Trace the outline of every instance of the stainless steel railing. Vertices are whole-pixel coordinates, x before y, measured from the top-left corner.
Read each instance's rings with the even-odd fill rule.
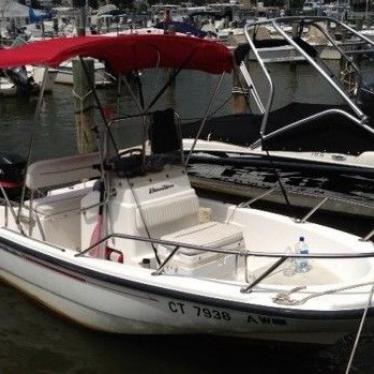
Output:
[[[365,44],[370,44],[373,48],[374,53],[374,42],[368,38],[340,21],[330,17],[319,17],[302,16],[298,17],[284,17],[266,20],[247,24],[244,29],[245,35],[251,50],[265,77],[269,89],[269,93],[264,110],[260,133],[260,138],[265,137],[267,124],[273,101],[274,95],[274,85],[270,74],[266,66],[265,59],[261,58],[260,48],[257,48],[250,34],[250,31],[255,31],[258,26],[271,25],[284,40],[291,46],[328,82],[335,92],[341,96],[344,101],[352,110],[356,117],[343,110],[337,110],[325,111],[319,114],[307,117],[288,126],[279,131],[287,131],[296,126],[305,124],[317,118],[330,114],[338,114],[343,115],[354,122],[357,125],[361,126],[374,135],[374,130],[366,124],[367,120],[366,116],[347,94],[341,86],[306,52],[282,29],[280,23],[303,23],[303,25],[312,25],[318,29],[324,29],[316,22],[334,22],[353,34],[361,40]],[[329,36],[327,32],[323,31],[323,33],[332,44],[351,65],[356,72],[361,76],[358,68],[340,46]],[[276,134],[272,133],[267,136],[273,136]],[[260,140],[254,144],[259,145]],[[258,101],[257,96],[254,100]],[[250,73],[247,70],[246,75]],[[244,70],[242,66],[240,70]]]

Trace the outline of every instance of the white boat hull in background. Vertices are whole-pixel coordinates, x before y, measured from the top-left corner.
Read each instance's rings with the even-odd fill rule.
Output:
[[[9,97],[16,96],[18,91],[16,85],[12,82],[6,78],[0,77],[0,97]]]
[[[330,165],[369,168],[374,168],[374,152],[370,151],[364,152],[357,156],[337,153],[319,152],[308,152],[276,151],[271,151],[271,156],[275,158],[293,159],[296,161],[311,161],[321,163],[321,165]],[[194,150],[195,153],[205,153],[203,152],[220,153],[236,157],[247,156],[266,155],[266,153],[261,147],[253,148],[227,143],[217,141],[201,140],[199,139],[196,143]],[[189,151],[192,147],[194,140],[186,137],[183,141],[183,146],[185,151]]]
[[[113,85],[113,82],[109,77],[108,73],[105,70],[105,65],[95,60],[94,69],[95,83],[96,87],[105,87]],[[59,66],[57,70],[57,77],[56,75],[55,83],[63,84],[68,85],[74,85],[72,62],[67,63]]]
[[[47,92],[52,92],[54,87],[54,83],[55,83],[58,72],[54,69],[48,69],[45,85],[44,91]],[[28,71],[31,71],[32,76],[35,82],[36,83],[40,86],[42,86],[45,69],[44,67],[38,67],[34,66]]]

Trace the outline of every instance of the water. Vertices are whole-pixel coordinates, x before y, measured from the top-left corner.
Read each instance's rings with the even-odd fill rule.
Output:
[[[343,372],[348,358],[347,354],[352,342],[327,349],[298,348],[293,345],[279,347],[273,344],[258,345],[245,341],[214,337],[160,337],[114,336],[90,331],[63,320],[30,301],[18,292],[4,284],[0,284],[0,373],[160,373],[166,372],[179,373],[213,373],[237,370],[254,373],[277,373],[295,371],[309,373],[334,373]],[[32,156],[33,160],[72,154],[76,151],[71,87],[57,86],[53,95],[47,96],[41,109],[41,119],[35,124]],[[218,78],[196,73],[182,72],[174,87],[166,92],[158,107],[175,106],[183,118],[203,117],[207,104],[207,99],[212,92]],[[8,99],[2,98],[0,102],[0,118],[1,150],[27,154],[36,99]],[[275,99],[275,108],[290,101],[301,99],[314,102],[335,102],[337,97],[333,96],[326,85],[319,86],[320,82],[306,66],[300,66],[292,72],[287,65],[275,65],[270,67],[276,75],[275,84],[281,89]],[[374,340],[368,336],[360,344],[352,372],[371,373],[374,365],[372,355]],[[145,74],[144,91],[148,103],[165,79],[165,72],[150,72]],[[128,132],[123,144],[135,144],[137,140],[136,130],[139,123],[134,120],[126,124]],[[230,97],[231,77],[226,77],[215,108],[223,104]],[[105,106],[109,104],[115,109],[116,90],[106,90],[99,92]],[[126,101],[120,113],[135,113],[136,107],[125,92]],[[228,113],[232,110],[232,102],[222,107],[219,114]],[[267,90],[258,75],[262,93]],[[121,130],[115,135],[120,136]]]

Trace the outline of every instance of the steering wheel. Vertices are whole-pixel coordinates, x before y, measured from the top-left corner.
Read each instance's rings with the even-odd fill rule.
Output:
[[[143,149],[138,147],[133,147],[135,148],[130,148],[119,152],[119,157],[122,158],[122,156],[137,154],[142,155],[143,153]]]

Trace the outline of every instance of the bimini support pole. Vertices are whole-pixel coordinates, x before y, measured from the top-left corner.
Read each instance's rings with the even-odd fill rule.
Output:
[[[91,87],[93,95],[101,116],[106,130],[108,134],[117,156],[119,155],[119,150],[111,130],[103,108],[102,106],[95,87],[95,83],[92,80],[90,76],[85,62],[83,58],[79,57],[80,60],[82,64],[83,70],[85,74],[90,87]]]
[[[34,114],[32,124],[30,139],[26,163],[25,173],[25,177],[26,177],[31,160],[32,150],[35,132],[36,123],[40,118],[40,112],[46,85],[48,74],[48,66],[45,66],[41,85],[37,103]],[[17,212],[16,223],[20,229],[20,218],[25,198],[26,190],[26,178],[22,186],[21,197],[19,203],[18,214]],[[21,233],[25,234],[22,229],[21,228]],[[30,208],[30,212],[32,208],[30,205],[29,210]]]
[[[143,151],[142,156],[142,161],[143,167],[144,167],[146,155],[146,151],[147,129],[147,116],[144,110],[144,97],[142,92],[142,88],[139,76],[137,72],[137,77],[139,88],[139,92],[140,100],[139,102],[127,78],[128,77],[124,77],[124,81],[129,92],[131,97],[133,100],[138,110],[139,115],[142,117],[143,123],[143,136],[142,147]]]
[[[217,83],[213,94],[209,102],[203,119],[197,133],[189,153],[187,157],[185,162],[185,166],[187,167],[191,156],[193,152],[199,137],[200,137],[201,133],[204,128],[206,123],[209,116],[210,111],[216,97],[222,84],[224,76],[225,76],[225,72],[223,72],[220,77],[220,78]]]
[[[124,77],[124,81],[127,88],[139,112],[143,119],[143,128],[144,132],[143,137],[143,164],[144,166],[145,159],[146,137],[146,114],[144,111],[144,103],[143,99],[139,102],[126,77]],[[138,198],[136,193],[132,187],[131,182],[128,180],[129,185],[131,193],[139,210],[139,214],[144,226],[147,235],[150,240],[151,238],[151,234],[148,227],[140,204],[139,203]],[[155,255],[156,260],[159,265],[162,263],[159,257],[158,252],[156,247],[152,241],[150,241],[151,247]],[[142,93],[141,96],[142,98]]]

